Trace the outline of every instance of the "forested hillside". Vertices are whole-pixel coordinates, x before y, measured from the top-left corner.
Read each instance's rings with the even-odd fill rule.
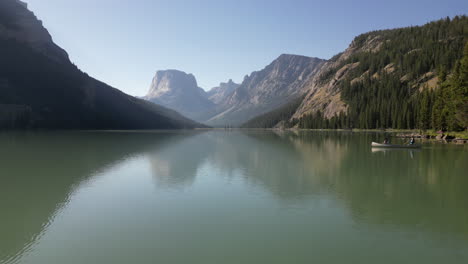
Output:
[[[291,125],[303,128],[358,128],[371,129],[378,128],[419,129],[463,130],[468,127],[467,118],[468,99],[467,88],[468,54],[468,17],[458,16],[452,19],[448,18],[421,26],[390,30],[375,31],[358,36],[353,42],[352,47],[360,52],[353,52],[343,60],[335,62],[334,67],[326,68],[320,73],[314,93],[320,92],[320,83],[332,82],[346,106],[346,111],[335,112],[333,116],[326,116],[320,109],[289,120]],[[368,44],[371,40],[373,45],[372,49],[358,48]],[[334,79],[337,75],[346,76],[342,79]],[[330,63],[339,58],[339,53]],[[338,74],[345,69],[345,74]]]

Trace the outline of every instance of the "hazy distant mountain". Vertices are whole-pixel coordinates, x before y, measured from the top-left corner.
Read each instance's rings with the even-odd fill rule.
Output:
[[[174,70],[158,71],[152,82],[150,89],[145,99],[178,111],[186,116],[195,120],[209,125],[222,127],[228,125],[237,126],[256,116],[272,110],[302,96],[307,91],[304,87],[305,83],[317,74],[320,68],[326,61],[321,59],[295,55],[283,54],[264,69],[245,77],[243,82],[239,85],[230,80],[226,83],[222,83],[217,87],[212,88],[208,93],[198,87],[194,76],[183,72]]]
[[[245,77],[241,85],[230,94],[218,103],[215,113],[205,123],[216,126],[230,125],[237,126],[256,116],[272,110],[293,100],[303,95],[306,91],[304,87],[305,82],[315,76],[325,62],[325,60],[303,56],[283,54],[262,70]]]
[[[54,43],[50,35],[33,13],[28,10],[25,3],[15,0],[0,0],[0,128],[42,128],[65,129],[146,129],[169,128],[191,128],[199,125],[173,111],[127,95],[116,89],[111,87],[88,76],[71,63],[66,52]]]
[[[204,116],[214,108],[215,104],[208,99],[208,96],[202,88],[198,87],[197,82],[194,76],[178,70],[167,70],[163,71],[158,71],[153,79],[148,94],[143,98],[155,103],[175,110],[192,119],[199,121],[204,121],[203,115]]]
[[[234,83],[231,78],[227,83],[220,83],[220,85],[211,89],[207,92],[207,95],[210,100],[216,104],[217,104],[221,103],[224,99],[233,93],[235,89],[236,89],[241,85],[236,83]]]

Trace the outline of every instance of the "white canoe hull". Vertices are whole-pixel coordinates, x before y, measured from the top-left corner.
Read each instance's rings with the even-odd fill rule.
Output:
[[[388,144],[384,144],[380,143],[372,142],[371,146],[374,148],[417,148],[421,148],[421,145],[402,145]]]

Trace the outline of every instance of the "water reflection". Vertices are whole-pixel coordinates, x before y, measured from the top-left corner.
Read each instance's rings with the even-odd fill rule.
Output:
[[[179,138],[178,142],[173,142],[170,147],[153,149],[148,153],[148,157],[151,167],[155,183],[158,188],[178,188],[191,186],[195,180],[197,173],[197,171],[200,166],[212,151],[213,146],[209,136],[204,133],[197,133],[197,134],[189,137]]]
[[[346,202],[357,220],[380,225],[384,225],[401,228],[402,227],[435,232],[443,235],[447,233],[460,235],[468,240],[468,194],[465,190],[468,186],[467,167],[466,161],[468,157],[463,149],[456,146],[447,146],[442,149],[432,145],[419,152],[395,151],[389,151],[365,156],[365,159],[354,155],[349,156],[342,165],[341,184],[337,186],[337,191],[343,194],[343,198]]]
[[[425,147],[423,151],[388,151],[374,154],[368,144],[376,137],[372,134],[291,132],[277,133],[252,132],[248,133],[235,132],[228,134],[212,134],[204,138],[206,146],[215,146],[208,160],[226,172],[240,169],[245,172],[246,181],[262,186],[281,200],[307,201],[308,196],[324,194],[331,194],[342,202],[358,222],[382,225],[392,228],[424,229],[432,232],[458,234],[468,240],[468,178],[466,172],[468,168],[468,156],[463,147],[430,145]]]
[[[328,172],[330,173],[337,169],[346,152],[346,146],[334,140],[320,137],[311,137],[306,140],[299,135],[289,132],[284,134],[257,132],[244,133],[235,132],[221,138],[224,140],[217,140],[215,149],[211,156],[211,161],[224,171],[240,169],[245,172],[246,180],[254,184],[261,185],[269,191],[282,199],[292,199],[299,200],[308,195],[318,194],[323,190],[323,186],[319,184],[321,180],[316,174]]]
[[[171,189],[190,188],[197,180],[198,171],[207,163],[214,169],[208,177],[241,177],[245,183],[259,188],[270,194],[281,203],[308,203],[316,197],[323,195],[336,199],[357,223],[380,228],[419,230],[439,236],[456,236],[468,241],[468,201],[467,152],[463,147],[430,145],[419,151],[393,151],[373,152],[368,143],[376,139],[375,134],[288,132],[241,132],[210,131],[206,132],[170,132],[148,133],[115,132],[45,133],[0,133],[0,207],[2,218],[0,226],[0,263],[7,262],[27,249],[38,238],[60,209],[67,205],[70,195],[84,182],[90,181],[99,172],[125,162],[132,157],[142,157],[150,166],[155,189]]]
[[[96,133],[88,132],[74,133],[70,132],[38,133],[20,132],[16,133],[0,133],[0,207],[1,213],[0,236],[0,263],[7,262],[27,249],[40,235],[53,219],[58,210],[67,204],[69,197],[75,188],[100,171],[118,164],[135,155],[141,155],[150,150],[161,149],[182,137],[186,137],[190,134],[178,133],[132,133],[128,132]]]
[[[374,134],[289,132],[210,132],[177,143],[161,152],[153,152],[151,158],[157,161],[154,165],[155,177],[160,187],[190,184],[194,182],[197,169],[205,162],[209,162],[225,175],[235,175],[233,171],[243,171],[244,180],[254,185],[261,186],[283,201],[306,201],[310,196],[326,194],[331,194],[349,209],[356,221],[382,225],[392,228],[424,229],[442,234],[449,233],[461,235],[468,240],[468,178],[465,173],[468,168],[468,156],[463,147],[430,145],[421,151],[394,150],[374,153],[368,144],[375,138]]]

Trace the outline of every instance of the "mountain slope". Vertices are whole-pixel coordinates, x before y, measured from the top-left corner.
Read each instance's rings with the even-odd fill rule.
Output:
[[[208,96],[204,90],[198,86],[195,77],[191,74],[186,74],[185,72],[174,70],[167,70],[165,71],[158,71],[152,81],[149,92],[144,98],[145,99],[152,102],[175,110],[190,118],[201,122],[204,121],[203,116],[214,107],[214,103],[209,100]]]
[[[65,51],[52,42],[52,38],[39,20],[21,2],[14,0],[1,0],[0,5],[0,59],[0,128],[36,128],[59,129],[150,129],[173,128],[191,128],[199,125],[192,121],[171,110],[144,101],[125,94],[116,89],[94,79],[82,72],[70,62]]]
[[[346,52],[333,61],[333,66],[324,69],[321,75],[312,86],[308,95],[294,117],[303,119],[299,126],[308,127],[316,112],[321,111],[325,119],[331,119],[336,116],[335,120],[330,120],[337,126],[364,128],[424,128],[450,129],[445,125],[439,126],[432,122],[421,116],[421,98],[424,91],[439,89],[446,78],[446,73],[452,71],[463,53],[463,48],[468,38],[468,18],[464,16],[436,21],[422,26],[370,32],[357,37]],[[328,92],[339,94],[340,98],[328,105],[320,104],[323,100],[319,95]],[[336,75],[346,67],[348,71],[337,79]],[[338,116],[343,109],[347,113],[339,120]],[[451,104],[454,98],[445,100],[445,104]],[[347,105],[341,108],[329,106],[341,104]],[[433,104],[424,106],[432,111]],[[421,123],[433,123],[422,127]]]
[[[288,121],[293,115],[302,102],[303,98],[300,97],[288,103],[264,114],[257,116],[244,123],[241,127],[246,128],[286,128],[291,126],[291,123]]]
[[[214,126],[231,125],[235,126],[240,125],[255,116],[260,115],[299,97],[305,92],[304,85],[306,81],[316,74],[325,61],[320,59],[294,55],[289,55],[283,54],[264,69],[257,72],[253,72],[250,76],[246,76],[241,85],[237,88],[227,97],[219,103],[215,112],[214,116],[209,119],[207,123]]]
[[[234,92],[240,85],[241,84],[234,83],[231,78],[227,83],[220,83],[220,85],[211,89],[207,92],[208,99],[214,103],[217,104],[221,103],[224,100]]]
[[[454,106],[455,101],[467,102],[466,95],[453,89],[442,89],[451,78],[450,72],[455,73],[468,38],[468,18],[463,16],[433,22],[422,26],[370,32],[356,37],[348,48],[324,64],[319,73],[309,80],[306,86],[307,94],[295,113],[288,121],[301,128],[423,128],[451,129],[449,119],[453,121],[456,109],[461,107],[462,102]],[[437,100],[453,106],[435,108]],[[464,113],[458,113],[461,117]]]

